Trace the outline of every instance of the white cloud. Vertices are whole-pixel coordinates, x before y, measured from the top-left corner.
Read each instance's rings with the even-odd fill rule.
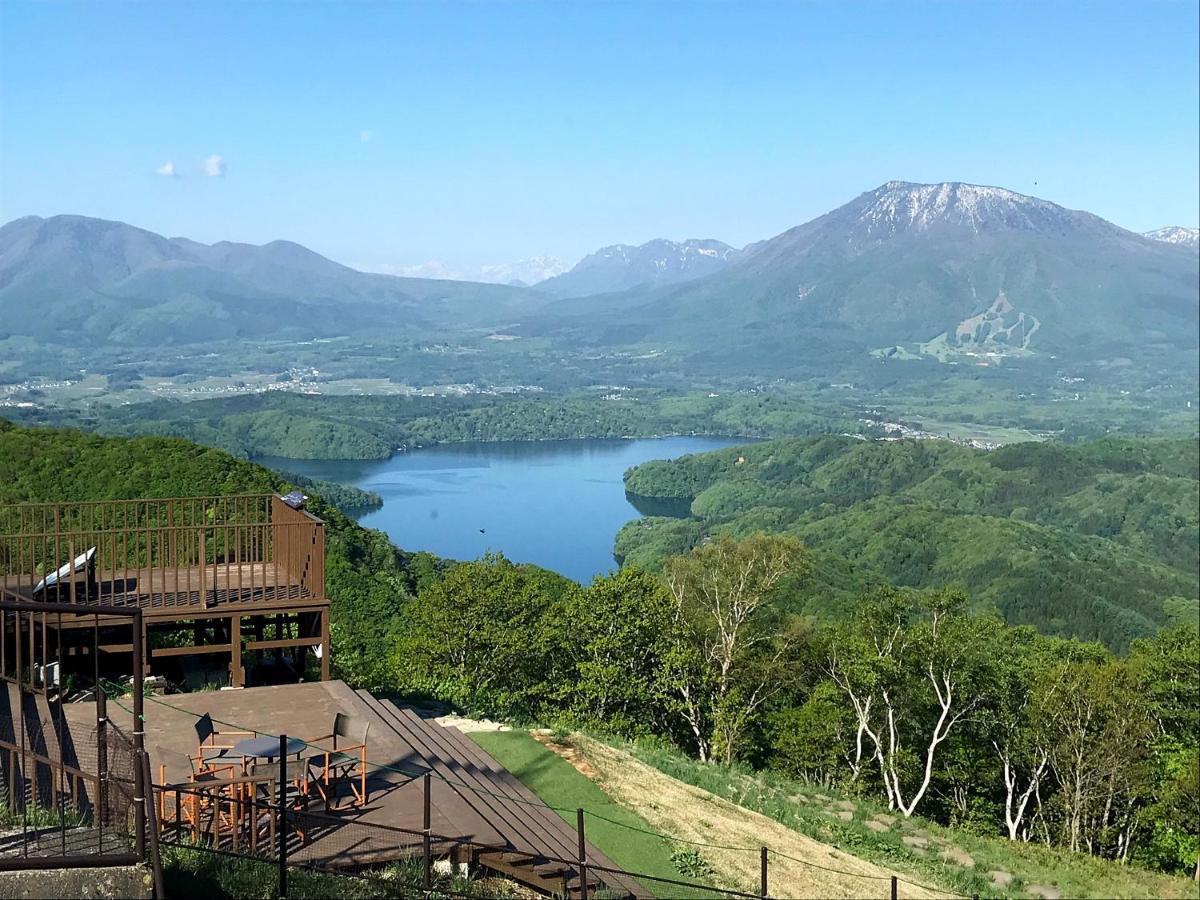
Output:
[[[412,265],[398,264],[382,262],[370,263],[356,262],[350,263],[351,267],[364,272],[396,276],[446,280],[464,280],[464,274],[442,260],[430,260],[423,263]]]
[[[375,136],[374,130],[365,129],[361,131],[359,136],[362,143],[370,142]]]
[[[169,178],[176,178],[180,177],[174,162],[169,160],[154,170],[157,175]]]
[[[203,174],[209,177],[222,177],[226,174],[227,168],[227,164],[223,157],[217,154],[213,154],[205,159],[202,164],[202,170]]]

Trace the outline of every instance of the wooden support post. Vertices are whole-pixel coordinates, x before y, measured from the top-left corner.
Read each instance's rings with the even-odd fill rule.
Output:
[[[892,874],[890,881],[891,900],[898,900],[898,877]]]
[[[139,761],[144,751],[145,720],[144,713],[144,684],[145,646],[143,639],[143,615],[137,611],[132,622],[133,663],[134,675],[132,685],[133,695],[132,699],[133,713],[132,733],[136,771],[133,776],[135,824],[135,848],[139,860],[145,861],[146,806],[147,802],[146,792],[149,787],[143,778]]]
[[[330,607],[326,606],[320,611],[320,637],[321,657],[320,664],[322,681],[328,681],[330,677],[330,659],[331,655],[329,619],[330,615]]]
[[[579,873],[579,895],[582,900],[587,900],[588,894],[585,830],[585,812],[583,808],[577,808],[578,867]]]
[[[288,754],[287,739],[286,734],[281,734],[279,738],[279,768],[278,801],[279,824],[278,829],[279,854],[278,861],[278,897],[287,898],[287,856],[288,832],[287,809],[287,758]]]
[[[760,889],[760,896],[764,898],[768,898],[768,848],[764,845],[761,849],[761,866]]]
[[[204,529],[199,532],[198,543],[198,550],[200,578],[199,586],[200,604],[201,608],[209,608],[207,589],[207,560],[206,537]]]
[[[230,682],[233,687],[242,687],[244,683],[241,654],[241,615],[235,614],[229,619],[230,635],[230,652],[231,656],[230,667]]]
[[[426,891],[432,890],[431,820],[431,774],[427,771],[423,778],[423,886]]]

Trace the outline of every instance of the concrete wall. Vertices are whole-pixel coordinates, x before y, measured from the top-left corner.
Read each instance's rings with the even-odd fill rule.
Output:
[[[59,869],[0,872],[0,900],[48,900],[86,898],[100,900],[107,898],[129,898],[133,900],[151,900],[153,883],[149,869],[138,866],[124,867]]]

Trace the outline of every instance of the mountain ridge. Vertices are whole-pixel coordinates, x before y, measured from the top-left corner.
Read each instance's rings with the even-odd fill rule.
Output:
[[[1166,226],[1143,233],[1143,236],[1153,240],[1189,247],[1195,250],[1200,250],[1200,228],[1191,228],[1179,226]]]
[[[657,238],[639,245],[615,244],[604,247],[586,256],[567,272],[541,282],[537,289],[562,297],[576,297],[610,293],[649,286],[680,283],[720,271],[737,259],[742,251],[715,239],[689,239],[682,241]]]
[[[931,359],[993,365],[1036,356],[1072,361],[1169,356],[1172,368],[1197,345],[1198,272],[1195,255],[1186,249],[1146,238],[1094,215],[1000,188],[953,182],[930,185],[893,181],[864,193],[830,212],[746,248],[741,257],[719,272],[683,284],[621,293],[608,298],[607,305],[621,311],[620,324],[607,323],[583,302],[574,299],[555,311],[557,326],[543,317],[543,328],[570,332],[576,339],[600,345],[628,342],[673,349],[701,364],[745,371],[745,359],[780,372],[817,360],[859,358],[875,350],[900,359]]]
[[[427,280],[361,272],[327,258],[295,242],[278,240],[259,245],[228,241],[206,244],[183,237],[169,238],[123,222],[70,215],[22,218],[0,227],[0,309],[5,313],[0,336],[23,335],[53,342],[80,339],[132,343],[182,343],[234,338],[319,337],[384,326],[434,330],[494,324],[545,304],[548,298],[525,289],[501,285]]]

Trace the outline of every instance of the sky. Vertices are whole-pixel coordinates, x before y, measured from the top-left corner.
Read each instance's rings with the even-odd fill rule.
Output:
[[[457,272],[547,254],[569,263],[606,244],[709,236],[740,246],[809,220],[889,180],[974,182],[1001,186],[1095,213],[1133,230],[1198,223],[1200,188],[1200,4],[1187,2],[684,3],[42,2],[0,1],[0,219],[71,213],[122,220],[164,234],[206,241],[292,239],[349,265],[394,272],[435,259]]]

